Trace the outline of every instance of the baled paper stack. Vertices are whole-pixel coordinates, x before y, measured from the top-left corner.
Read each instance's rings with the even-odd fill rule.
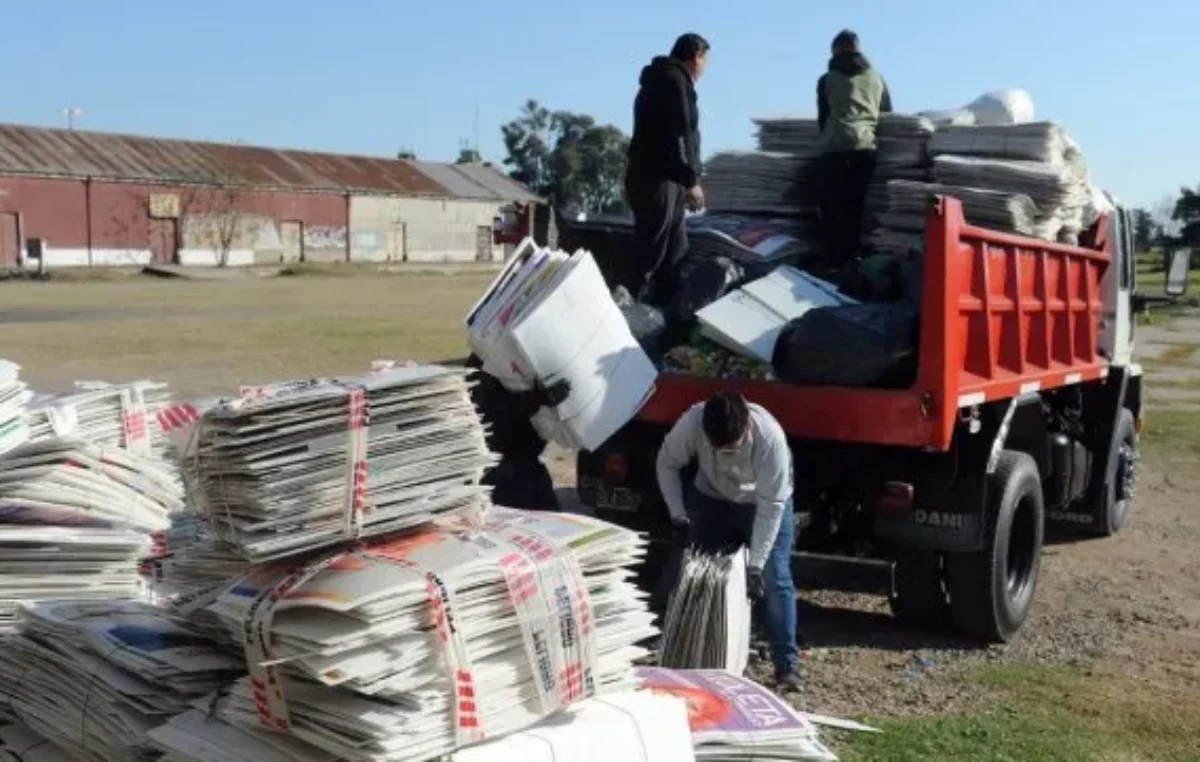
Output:
[[[34,396],[20,379],[20,366],[7,360],[0,359],[0,455],[24,443],[29,437],[28,425],[25,419],[25,409]]]
[[[838,759],[820,740],[814,723],[766,688],[740,676],[720,671],[638,668],[638,677],[648,691],[685,699],[689,710],[689,718],[696,759],[711,762],[755,762],[808,760],[830,762]]]
[[[1038,208],[1038,236],[1075,244],[1083,228],[1091,194],[1086,160],[1078,146],[1062,128],[1050,121],[1024,124],[989,126],[947,127],[938,131],[930,141],[929,150],[934,157],[934,179],[940,183],[1028,196]]]
[[[341,542],[393,532],[425,523],[438,516],[480,510],[486,503],[487,490],[477,482],[494,459],[485,446],[484,431],[471,401],[464,372],[437,367],[403,367],[351,379],[284,384],[208,409],[198,425],[195,454],[184,459],[190,481],[196,485],[198,509],[210,520],[219,538],[237,547],[247,560],[258,562],[311,551]]]
[[[756,118],[752,120],[757,128],[758,150],[766,152],[792,154],[805,159],[814,159],[821,149],[821,136],[817,119],[786,117],[773,118]]]
[[[889,228],[923,234],[927,212],[937,195],[950,196],[961,200],[967,222],[986,228],[1028,236],[1041,236],[1049,232],[1038,220],[1038,208],[1028,196],[964,187],[894,180],[887,185],[889,199],[888,211],[880,215],[880,220]]]
[[[728,555],[710,554],[689,550],[685,554],[680,577],[669,600],[659,659],[660,666],[685,669],[720,669],[739,676],[748,664],[750,646],[751,608],[746,587],[746,554],[743,549]]]
[[[210,642],[183,628],[148,605],[131,602],[97,602],[56,602],[22,610],[18,636],[7,640],[0,652],[0,676],[7,687],[7,711],[38,733],[80,759],[101,762],[153,759],[157,756],[145,733],[188,707],[192,701],[220,688],[244,669],[238,659],[217,651]]]
[[[430,760],[466,744],[522,729],[555,710],[590,695],[630,689],[633,684],[632,661],[649,655],[638,643],[657,634],[643,596],[630,581],[645,549],[637,534],[587,517],[495,509],[480,527],[441,524],[402,537],[368,542],[362,549],[331,554],[298,567],[264,564],[230,587],[211,608],[244,643],[251,672],[219,704],[219,715],[234,726],[274,729],[348,761]]]
[[[526,391],[538,384],[548,387],[564,379],[570,386],[569,396],[553,409],[544,407],[533,416],[533,424],[543,438],[571,449],[594,451],[632,419],[651,396],[658,371],[635,338],[590,252],[579,250],[572,254],[539,247],[527,238],[466,318],[469,344],[482,363],[484,371],[511,391]]]
[[[167,459],[169,451],[169,443],[159,419],[159,414],[171,406],[171,398],[166,385],[149,381],[140,381],[128,384],[112,385],[101,382],[76,382],[76,392],[37,400],[28,407],[27,419],[32,439],[72,438],[112,447],[121,447],[140,456]]]
[[[23,723],[19,722],[0,726],[0,762],[75,762],[76,758],[35,732]]]
[[[815,205],[810,186],[813,163],[810,159],[788,153],[753,151],[725,151],[715,155],[706,162],[706,175],[703,180],[707,208],[714,212],[724,212],[795,215],[804,213]]]
[[[289,736],[230,725],[220,718],[211,714],[208,705],[191,709],[172,717],[164,724],[151,730],[147,735],[148,742],[165,755],[158,762],[340,762],[339,758]]]
[[[137,564],[152,548],[151,534],[168,528],[170,515],[182,509],[173,478],[152,460],[137,457],[123,450],[69,440],[53,439],[25,444],[0,458],[0,502],[5,508],[0,538],[0,632],[10,626],[14,608],[22,601],[115,598],[139,595],[144,587]]]
[[[878,145],[875,168],[865,201],[863,222],[861,230],[863,241],[871,245],[879,253],[895,253],[890,244],[895,240],[893,228],[881,218],[889,209],[889,183],[894,180],[924,181],[929,179],[930,167],[927,145],[935,129],[933,123],[924,117],[901,114],[883,114],[880,119],[877,131]]]

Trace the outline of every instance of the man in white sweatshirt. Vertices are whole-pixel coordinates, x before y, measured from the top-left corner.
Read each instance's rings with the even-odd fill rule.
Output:
[[[760,406],[747,403],[741,395],[723,393],[686,411],[667,436],[657,458],[657,480],[674,525],[687,528],[689,544],[711,551],[727,551],[745,544],[749,549],[747,583],[752,599],[764,603],[771,654],[780,688],[799,690],[795,592],[790,565],[795,529],[792,501],[793,485],[792,462],[786,436],[776,419]],[[684,488],[681,472],[694,459],[698,465],[694,484]]]

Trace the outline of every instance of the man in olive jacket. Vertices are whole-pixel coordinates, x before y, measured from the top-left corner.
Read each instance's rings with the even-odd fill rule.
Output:
[[[817,82],[818,121],[822,137],[820,208],[827,257],[830,265],[841,265],[854,258],[858,249],[865,200],[875,165],[878,123],[881,115],[892,111],[891,98],[885,81],[860,51],[857,34],[845,29],[834,38],[828,70]]]

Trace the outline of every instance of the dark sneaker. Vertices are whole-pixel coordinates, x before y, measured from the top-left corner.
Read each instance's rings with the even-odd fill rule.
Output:
[[[791,669],[777,669],[775,674],[776,688],[779,693],[797,693],[801,691],[803,687],[803,682],[797,668]]]

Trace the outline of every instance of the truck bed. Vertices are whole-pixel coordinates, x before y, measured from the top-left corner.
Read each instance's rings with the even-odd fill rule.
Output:
[[[959,409],[1022,394],[1106,377],[1109,366],[1097,347],[1102,309],[1099,286],[1111,259],[1108,220],[1102,220],[1088,233],[1088,246],[1069,246],[994,231],[966,224],[959,200],[944,197],[931,207],[926,223],[917,373],[913,386],[905,390],[798,385],[776,381],[733,381],[672,374],[661,374],[654,394],[640,413],[639,420],[670,425],[688,408],[721,391],[736,390],[773,413],[790,436],[800,438],[910,447],[939,452],[949,449]]]

